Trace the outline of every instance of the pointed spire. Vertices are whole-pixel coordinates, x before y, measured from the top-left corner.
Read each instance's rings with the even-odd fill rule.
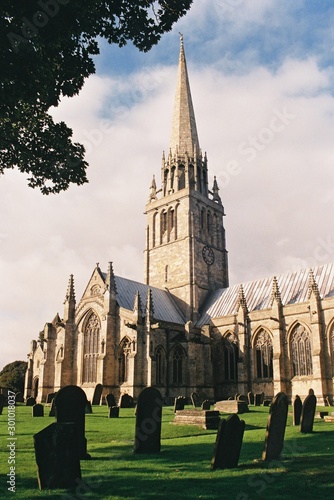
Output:
[[[180,49],[178,73],[173,115],[170,147],[172,154],[176,154],[176,150],[180,156],[186,153],[192,154],[194,149],[200,151],[195,118],[191,95],[185,56],[183,42],[183,34],[180,37]]]
[[[154,309],[152,291],[150,287],[147,292],[146,311],[146,319],[149,323],[150,322],[153,320],[154,314]]]
[[[138,290],[135,295],[133,311],[133,313],[138,323],[142,323],[143,317],[143,311],[141,298]]]
[[[246,312],[248,311],[247,307],[246,298],[244,292],[243,286],[244,285],[240,284],[238,295],[238,303],[239,307],[240,307]]]
[[[219,189],[218,184],[216,178],[216,176],[214,176],[214,181],[212,191],[212,201],[216,202],[221,204],[221,199],[219,195]]]
[[[74,281],[73,274],[70,275],[70,276],[64,303],[64,322],[69,320],[73,322],[75,315],[75,311],[76,301],[75,296]]]
[[[309,270],[309,275],[308,294],[308,298],[309,300],[312,294],[312,292],[317,300],[318,298],[319,300],[320,296],[318,285],[315,280],[314,274],[312,269]]]
[[[110,294],[114,299],[117,293],[115,277],[113,269],[113,265],[111,261],[108,264],[108,268],[107,275],[105,281],[105,291],[109,291]]]
[[[149,202],[154,201],[157,199],[157,188],[154,174],[153,177],[150,188],[149,200],[148,200]]]
[[[274,302],[275,301],[276,301],[278,305],[282,305],[281,296],[278,283],[276,276],[273,277],[272,288],[272,292],[270,305],[272,306]]]
[[[75,297],[74,282],[73,274],[70,275],[70,276],[66,294],[64,304],[67,302],[75,301]]]

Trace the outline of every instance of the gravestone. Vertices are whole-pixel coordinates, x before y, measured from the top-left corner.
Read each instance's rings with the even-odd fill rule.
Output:
[[[134,406],[134,401],[132,397],[128,394],[124,394],[121,396],[120,407],[121,408],[133,408]]]
[[[176,411],[173,423],[179,425],[195,425],[200,426],[205,429],[218,429],[219,423],[220,422],[219,411],[213,410],[188,409],[184,410]]]
[[[308,395],[305,399],[303,403],[301,414],[300,423],[300,433],[311,433],[313,430],[313,426],[316,407],[317,399],[314,393]]]
[[[113,407],[109,407],[108,419],[109,418],[118,418],[119,416],[119,407],[117,406],[111,406]]]
[[[32,408],[32,416],[35,417],[44,417],[44,406],[41,404],[35,404]]]
[[[0,395],[0,415],[2,415],[3,409],[6,403],[6,398],[1,392]]]
[[[34,406],[36,403],[36,399],[34,397],[31,397],[27,398],[26,402],[26,406]]]
[[[39,488],[46,489],[71,488],[77,486],[78,481],[81,477],[80,463],[76,431],[76,427],[74,423],[53,423],[33,436]]]
[[[160,451],[161,428],[162,408],[162,398],[160,393],[156,388],[150,387],[146,387],[139,395],[137,403],[135,440],[134,449],[134,453],[159,453]]]
[[[325,399],[325,406],[331,406],[330,401],[328,395]]]
[[[101,398],[102,392],[103,387],[102,384],[97,384],[95,387],[93,396],[92,401],[92,405],[100,405]]]
[[[22,392],[17,392],[15,396],[15,399],[16,403],[22,403],[24,402],[24,398]]]
[[[54,391],[53,393],[51,393],[47,394],[46,403],[47,404],[51,404],[56,394]]]
[[[201,406],[201,410],[210,410],[211,405],[209,400],[204,400]]]
[[[192,392],[191,395],[191,401],[193,405],[194,408],[199,407],[200,407],[201,403],[199,396],[196,392]]]
[[[301,399],[299,395],[296,395],[293,404],[293,425],[300,425],[300,421],[302,409],[302,403]]]
[[[246,402],[234,400],[233,398],[230,400],[217,401],[214,406],[214,409],[223,413],[236,413],[240,414],[242,413],[249,412],[248,404]]]
[[[263,406],[268,407],[270,406],[271,402],[269,399],[265,399],[263,402]]]
[[[93,412],[91,402],[87,400],[86,403],[85,410],[85,414],[92,414]]]
[[[183,410],[184,410],[185,404],[185,397],[181,396],[178,396],[174,401],[174,414],[176,411]]]
[[[262,404],[264,400],[264,394],[263,392],[261,393],[256,393],[255,396],[255,406],[259,406],[262,405]]]
[[[56,408],[55,403],[55,399],[54,397],[51,401],[51,406],[49,414],[49,417],[55,417],[56,415]]]
[[[267,425],[264,450],[262,456],[263,461],[279,460],[283,448],[285,431],[288,411],[288,400],[286,394],[280,391],[274,398],[270,407]]]
[[[237,398],[238,403],[239,402],[248,403],[248,398],[245,396],[241,394],[239,394]]]
[[[85,392],[80,387],[73,385],[68,385],[58,391],[54,401],[56,408],[56,413],[57,423],[72,422],[76,424],[76,428],[79,454],[80,459],[87,459],[91,458],[89,454],[87,454],[87,441],[85,437],[85,409],[87,400]]]
[[[236,414],[232,414],[227,420],[223,419],[220,422],[217,434],[213,457],[211,463],[211,468],[215,469],[219,468],[224,469],[236,468],[238,465],[245,426],[245,422],[239,418]]]
[[[110,408],[114,406],[117,406],[116,403],[114,395],[112,393],[108,393],[105,397],[105,398],[108,408]]]
[[[254,405],[255,403],[254,393],[250,391],[247,396],[248,396],[248,404],[250,405]]]
[[[239,400],[238,399],[240,395],[240,393],[236,393],[234,397],[235,400]]]

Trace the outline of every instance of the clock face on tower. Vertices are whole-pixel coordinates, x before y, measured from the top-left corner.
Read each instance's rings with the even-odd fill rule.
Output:
[[[215,257],[214,253],[212,248],[208,246],[204,246],[202,250],[202,253],[203,259],[207,265],[211,266],[214,263]]]

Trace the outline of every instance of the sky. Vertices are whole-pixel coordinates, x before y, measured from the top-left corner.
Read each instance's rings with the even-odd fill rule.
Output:
[[[26,360],[31,341],[58,312],[62,318],[69,275],[74,274],[77,304],[97,263],[105,272],[109,261],[113,262],[115,274],[142,282],[144,273],[145,216],[144,210],[153,173],[159,181],[162,153],[168,151],[179,51],[179,32],[183,33],[186,57],[200,145],[208,154],[210,184],[216,175],[226,215],[225,224],[231,284],[277,275],[334,261],[333,215],[334,211],[334,143],[333,139],[334,123],[334,7],[332,1],[294,0],[194,0],[192,8],[149,53],[140,53],[131,45],[121,48],[101,43],[101,54],[96,57],[96,74],[89,78],[78,97],[63,100],[51,113],[56,121],[65,121],[73,130],[73,139],[86,145],[89,183],[81,187],[73,186],[62,194],[45,196],[27,186],[25,175],[11,169],[0,178],[1,225],[0,230],[0,325],[3,342],[0,354],[0,368],[15,360]]]

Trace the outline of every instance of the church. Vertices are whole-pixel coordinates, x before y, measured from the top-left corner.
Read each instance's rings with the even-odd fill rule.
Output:
[[[38,402],[45,402],[48,395],[69,384],[81,386],[91,401],[97,385],[102,386],[102,397],[111,391],[118,400],[124,393],[136,398],[144,387],[153,386],[159,389],[166,403],[179,395],[189,399],[192,392],[214,401],[227,399],[237,393],[242,394],[263,392],[268,399],[283,390],[291,401],[297,394],[303,399],[312,387],[320,405],[333,400],[334,364],[334,265],[330,264],[250,282],[229,286],[228,263],[224,225],[224,209],[216,179],[208,186],[208,157],[201,150],[197,132],[182,36],[170,142],[168,154],[162,156],[161,179],[158,184],[153,176],[145,209],[146,221],[144,284],[116,276],[111,262],[103,270],[96,264],[80,301],[76,301],[73,275],[69,279],[62,318],[57,313],[52,321],[46,323],[38,339],[31,342],[25,382],[25,397],[34,396]]]

